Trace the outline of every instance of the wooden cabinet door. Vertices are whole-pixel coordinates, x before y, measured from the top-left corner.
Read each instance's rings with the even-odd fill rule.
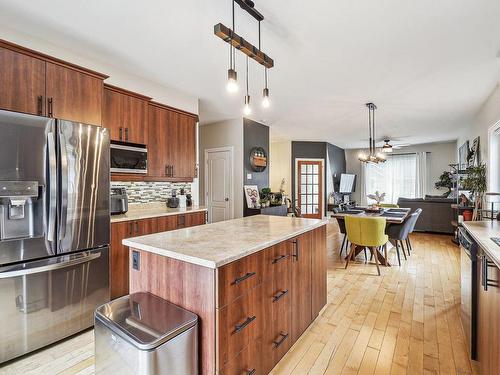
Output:
[[[123,126],[123,115],[124,99],[124,95],[119,93],[115,91],[104,88],[103,95],[104,105],[103,103],[102,122],[103,126],[109,129],[110,135],[110,140],[122,141],[124,133]]]
[[[133,224],[132,220],[127,222],[112,223],[111,226],[110,262],[110,286],[111,300],[129,293],[129,247],[122,245],[122,240],[133,236]]]
[[[188,227],[196,226],[205,224],[206,222],[206,216],[205,211],[200,211],[202,212],[197,212],[186,214],[186,219],[185,226]]]
[[[311,265],[311,231],[297,237],[293,240],[289,240],[289,245],[293,246],[292,250],[292,338],[292,342],[295,342],[310,324],[312,320],[311,276],[312,272]]]
[[[480,281],[478,295],[478,345],[477,352],[480,369],[479,374],[490,375],[497,374],[500,367],[500,330],[499,326],[500,318],[500,270],[490,260],[487,267],[483,267],[484,258],[478,262],[478,277]],[[486,282],[488,285],[486,291],[484,287]],[[485,270],[488,274],[485,278]]]
[[[158,223],[157,218],[152,218],[150,219],[145,219],[136,221],[136,226],[137,230],[135,236],[139,236],[156,233],[158,232]]]
[[[158,232],[162,232],[169,231],[177,229],[177,219],[176,215],[170,215],[172,216],[167,216],[159,217],[158,220]]]
[[[45,73],[46,65],[45,61],[0,47],[0,108],[20,112],[36,115],[45,115]]]
[[[153,177],[165,177],[167,166],[169,162],[167,159],[168,136],[169,120],[170,122],[169,113],[167,110],[150,104],[148,107],[149,116],[148,120],[148,176]]]
[[[171,157],[173,159],[174,169],[174,176],[185,179],[191,179],[195,177],[196,157],[196,149],[195,151],[196,143],[196,122],[194,118],[190,116],[176,113],[175,116],[175,122],[173,122],[175,129],[175,135],[176,143],[175,147],[176,151]]]
[[[59,118],[88,124],[101,125],[101,119],[103,88],[103,83],[102,79],[59,65],[47,62],[46,65],[46,80],[47,114],[51,117]]]
[[[312,297],[312,320],[316,317],[327,302],[327,260],[326,237],[326,225],[324,225],[311,232],[312,269],[312,285],[311,283],[312,291],[311,295]]]
[[[148,106],[146,101],[130,96],[124,96],[124,104],[123,121],[125,128],[125,141],[142,144],[147,144],[148,140]]]

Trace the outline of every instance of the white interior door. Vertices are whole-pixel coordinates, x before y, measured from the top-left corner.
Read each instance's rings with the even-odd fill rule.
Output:
[[[233,165],[233,152],[232,148],[222,148],[220,149],[213,149],[205,150],[206,170],[205,185],[206,203],[208,211],[208,216],[209,222],[215,222],[228,220],[233,218]]]

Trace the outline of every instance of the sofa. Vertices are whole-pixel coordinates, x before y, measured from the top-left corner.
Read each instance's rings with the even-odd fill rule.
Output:
[[[413,213],[417,208],[421,208],[422,212],[415,226],[415,231],[454,234],[455,229],[451,223],[451,222],[456,219],[454,210],[451,205],[457,202],[452,198],[426,197],[425,199],[421,198],[399,198],[397,204],[403,208],[410,208]]]

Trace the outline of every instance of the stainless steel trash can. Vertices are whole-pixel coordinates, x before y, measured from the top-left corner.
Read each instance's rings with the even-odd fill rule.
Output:
[[[198,342],[197,321],[198,317],[194,314],[152,294],[141,292],[122,297],[105,304],[95,310],[95,374],[146,375],[167,374],[172,375],[176,374],[183,375],[198,374]]]

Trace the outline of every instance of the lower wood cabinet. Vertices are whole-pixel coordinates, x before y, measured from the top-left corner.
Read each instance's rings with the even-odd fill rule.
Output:
[[[479,374],[484,375],[495,375],[499,373],[500,365],[500,270],[489,258],[486,254],[482,253],[478,263],[478,276],[479,280],[478,291],[478,342],[477,353],[479,365]]]
[[[148,219],[135,220],[123,222],[111,223],[111,230],[110,259],[110,294],[112,299],[125,295],[129,293],[129,250],[127,246],[122,245],[122,240],[126,238],[134,237],[161,232],[173,230],[186,227],[205,224],[205,211],[196,212],[176,215],[172,215]],[[182,222],[186,223],[181,226],[178,225],[179,216],[183,217]]]

